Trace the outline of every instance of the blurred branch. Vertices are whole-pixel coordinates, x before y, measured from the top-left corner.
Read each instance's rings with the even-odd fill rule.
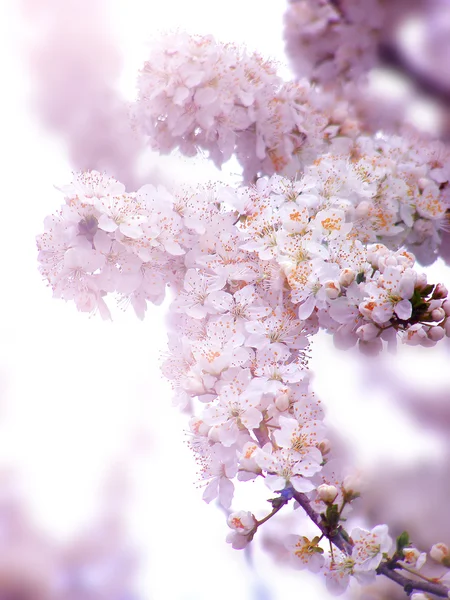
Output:
[[[392,44],[381,44],[379,47],[379,53],[380,61],[386,66],[394,69],[411,80],[417,88],[424,93],[445,104],[450,106],[450,86],[446,85],[427,75],[425,71],[411,63],[398,47]]]

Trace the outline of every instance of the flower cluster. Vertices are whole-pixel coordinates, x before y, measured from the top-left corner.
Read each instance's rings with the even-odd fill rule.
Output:
[[[38,239],[41,270],[58,297],[74,300],[80,310],[99,310],[104,317],[109,315],[104,297],[112,291],[129,300],[141,317],[147,301],[158,303],[164,296],[166,283],[175,291],[169,317],[169,356],[162,369],[175,388],[177,404],[192,409],[190,444],[198,459],[207,503],[217,498],[226,509],[231,507],[235,482],[262,478],[269,489],[279,495],[273,501],[274,513],[292,498],[308,497],[317,513],[324,514],[329,527],[337,527],[343,511],[357,495],[349,481],[334,489],[335,480],[327,477],[329,450],[321,405],[312,393],[306,355],[311,337],[321,327],[333,333],[339,345],[358,345],[366,351],[378,351],[384,340],[394,344],[398,333],[405,343],[431,345],[449,333],[447,290],[441,285],[431,285],[413,269],[415,257],[405,250],[390,250],[382,244],[364,244],[359,238],[358,221],[352,221],[353,211],[341,201],[342,183],[324,183],[318,174],[322,163],[318,163],[297,182],[276,175],[258,180],[255,186],[237,188],[217,187],[178,196],[150,185],[128,195],[119,182],[93,171],[77,175],[72,185],[62,188],[66,201],[60,212],[46,220],[46,230]],[[301,564],[324,570],[331,589],[347,584],[351,575],[360,580],[373,576],[389,543],[384,528],[369,533],[354,531],[352,555],[335,553],[326,561],[316,542],[301,538],[293,545]],[[232,531],[228,539],[236,549],[246,546],[265,519],[258,521],[250,512],[233,513],[228,521]],[[345,195],[351,199],[363,193],[367,184],[346,174]],[[371,207],[374,200],[366,192],[364,202]]]
[[[303,177],[304,182],[319,189],[326,202],[347,211],[353,223],[353,231],[357,238],[365,243],[380,242],[395,250],[405,244],[417,255],[422,264],[431,264],[437,257],[437,251],[441,242],[441,233],[448,229],[447,211],[450,207],[450,152],[441,142],[427,142],[412,138],[403,138],[393,135],[380,135],[375,137],[359,136],[353,140],[343,137],[335,138],[331,143],[330,152],[317,158],[313,165],[306,167]]]
[[[260,173],[270,174],[282,171],[295,159],[291,169],[292,175],[322,147],[327,121],[314,106],[314,92],[307,82],[285,83],[277,76],[275,66],[258,55],[243,51],[231,44],[219,44],[211,37],[196,37],[185,34],[173,34],[160,42],[143,68],[138,81],[139,97],[134,111],[136,124],[150,139],[150,143],[161,152],[168,152],[178,147],[186,155],[195,155],[199,149],[206,150],[216,165],[220,166],[235,154],[244,169],[244,177],[248,180]]]
[[[179,269],[182,264],[180,257],[185,251],[180,244],[182,240],[182,223],[180,215],[174,209],[171,196],[163,189],[145,185],[137,193],[127,194],[123,185],[111,178],[94,171],[76,175],[72,185],[61,188],[66,201],[60,212],[45,220],[45,232],[38,238],[39,258],[42,273],[52,286],[55,297],[74,301],[80,311],[91,312],[98,309],[103,318],[110,318],[110,312],[103,298],[108,292],[116,292],[123,301],[131,303],[140,317],[144,316],[147,299],[157,304],[163,300],[167,283],[176,285],[180,276]]]
[[[357,344],[362,351],[376,354],[386,343],[431,346],[450,334],[450,301],[445,286],[429,284],[425,274],[415,271],[415,253],[424,265],[435,260],[448,219],[450,169],[449,151],[442,145],[387,134],[362,135],[353,108],[306,83],[283,83],[272,64],[231,45],[218,44],[211,38],[175,34],[161,42],[141,72],[134,120],[153,146],[166,153],[178,148],[188,156],[205,149],[218,167],[235,155],[242,165],[244,179],[254,184],[235,188],[216,185],[177,194],[149,184],[132,193],[114,179],[94,171],[77,174],[72,185],[61,188],[66,200],[60,212],[46,219],[44,233],[38,237],[40,269],[57,297],[74,301],[79,310],[110,316],[105,297],[115,293],[122,305],[131,304],[142,319],[148,302],[161,303],[168,285],[174,293],[168,319],[169,351],[162,368],[175,391],[175,403],[190,412],[190,446],[197,457],[204,501],[218,500],[229,513],[227,541],[240,550],[251,542],[259,527],[293,499],[304,509],[323,535],[312,538],[290,534],[284,544],[294,566],[322,573],[331,591],[341,593],[353,578],[362,584],[372,581],[378,572],[400,582],[396,569],[419,572],[426,559],[402,533],[394,546],[385,525],[345,532],[343,522],[359,492],[358,481],[335,472],[320,401],[313,395],[308,368],[310,338],[321,328],[332,334],[337,346],[347,348]],[[364,71],[375,61],[375,40],[386,24],[378,0],[368,3],[301,0],[291,4],[314,79],[324,82]],[[272,494],[272,512],[259,520],[249,511],[230,512],[236,483],[261,478]],[[409,591],[447,593],[443,579],[411,587]],[[448,550],[440,543],[429,554],[447,567]],[[322,546],[324,538],[331,542],[329,555]],[[373,16],[367,26],[367,10]]]
[[[377,63],[377,44],[386,28],[385,12],[380,0],[372,0],[363,3],[352,0],[341,0],[337,2],[333,0],[291,0],[285,16],[285,32],[286,48],[296,72],[311,79],[324,83],[348,80],[354,80]]]

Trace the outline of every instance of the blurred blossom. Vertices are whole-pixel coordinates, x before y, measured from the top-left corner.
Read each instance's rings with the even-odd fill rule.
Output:
[[[106,172],[121,180],[131,189],[149,180],[149,168],[144,168],[143,161],[149,162],[150,158],[143,155],[143,139],[131,126],[128,103],[118,90],[118,80],[121,73],[121,57],[111,26],[110,6],[103,0],[23,0],[23,14],[28,26],[26,44],[26,52],[32,75],[31,101],[44,125],[57,134],[66,142],[72,166],[79,170],[95,169]],[[158,176],[153,168],[152,181]]]
[[[134,593],[136,576],[137,552],[126,533],[124,517],[124,510],[111,510],[110,497],[106,496],[105,501],[98,514],[84,530],[68,540],[58,541],[43,531],[33,519],[24,497],[19,491],[16,478],[11,471],[0,474],[0,598],[7,600],[120,600],[126,598],[137,598]]]

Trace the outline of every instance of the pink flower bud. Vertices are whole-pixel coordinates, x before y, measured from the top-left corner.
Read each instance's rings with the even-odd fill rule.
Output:
[[[317,489],[318,498],[326,503],[332,503],[336,498],[338,494],[338,490],[334,485],[320,484]]]
[[[445,338],[446,333],[442,327],[434,326],[436,327],[431,327],[429,331],[428,332],[428,338],[433,341],[436,342],[440,341],[444,336]]]
[[[446,314],[443,308],[436,308],[431,312],[431,316],[434,322],[440,322],[446,315]]]
[[[339,284],[344,287],[348,287],[354,280],[356,275],[354,271],[351,269],[346,268],[342,271],[339,278]]]
[[[288,409],[289,405],[289,395],[287,394],[281,394],[276,397],[275,401],[275,405],[277,409],[281,412],[285,411]]]
[[[444,328],[445,334],[447,337],[450,337],[450,319],[447,319],[445,322]]]
[[[443,543],[438,543],[433,545],[429,553],[432,559],[439,563],[443,561],[445,559],[449,557],[449,549],[447,545]]]
[[[340,292],[340,287],[338,283],[331,281],[326,283],[324,287],[325,287],[327,297],[332,300],[337,298],[339,296]]]
[[[434,299],[442,299],[447,298],[448,294],[448,291],[444,284],[438,283],[435,287],[432,297]]]
[[[422,177],[418,180],[418,185],[420,190],[423,191],[431,182],[428,178]]]
[[[370,202],[365,201],[361,201],[358,205],[355,210],[355,216],[358,218],[362,218],[366,217],[369,213],[371,206]]]
[[[446,300],[443,304],[442,307],[444,310],[446,315],[449,316],[450,314],[450,300]]]

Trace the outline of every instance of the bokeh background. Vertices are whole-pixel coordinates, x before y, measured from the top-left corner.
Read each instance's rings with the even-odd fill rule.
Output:
[[[129,128],[127,104],[135,97],[135,78],[148,53],[149,41],[160,33],[178,28],[240,43],[277,61],[284,76],[291,77],[283,41],[284,1],[228,0],[225,4],[203,0],[126,0],[2,0],[0,7],[0,35],[3,82],[0,102],[2,165],[0,340],[0,598],[7,600],[210,600],[281,600],[292,594],[312,600],[326,600],[328,594],[314,575],[286,570],[263,547],[276,548],[276,538],[292,528],[299,533],[311,525],[286,519],[272,522],[264,545],[259,539],[250,553],[232,550],[225,542],[227,528],[224,515],[216,506],[203,504],[197,483],[196,465],[187,446],[187,417],[171,406],[171,389],[158,370],[165,347],[164,317],[167,306],[150,307],[143,323],[130,311],[115,310],[112,323],[77,312],[74,306],[52,299],[37,270],[35,240],[45,216],[58,209],[63,197],[54,187],[70,183],[72,170],[94,167],[111,171],[131,188],[146,182],[195,184],[213,179],[233,183],[239,181],[239,167],[231,162],[219,173],[205,158],[159,157],[144,149],[143,141]],[[315,389],[327,407],[332,436],[344,459],[362,474],[366,488],[364,504],[353,517],[361,524],[392,522],[395,531],[409,527],[422,550],[436,541],[450,541],[450,525],[446,504],[449,492],[450,348],[446,342],[430,349],[404,347],[396,354],[375,359],[335,350],[325,334],[314,342],[311,365],[315,373]],[[373,81],[382,96],[395,99],[418,127],[442,136],[442,110],[395,73],[379,71]],[[264,514],[267,493],[248,485],[237,494],[234,507]],[[440,260],[427,269],[430,280],[450,284],[450,269]],[[414,45],[421,27],[413,22],[402,32],[404,43]],[[391,592],[367,592],[364,598],[392,598]]]

